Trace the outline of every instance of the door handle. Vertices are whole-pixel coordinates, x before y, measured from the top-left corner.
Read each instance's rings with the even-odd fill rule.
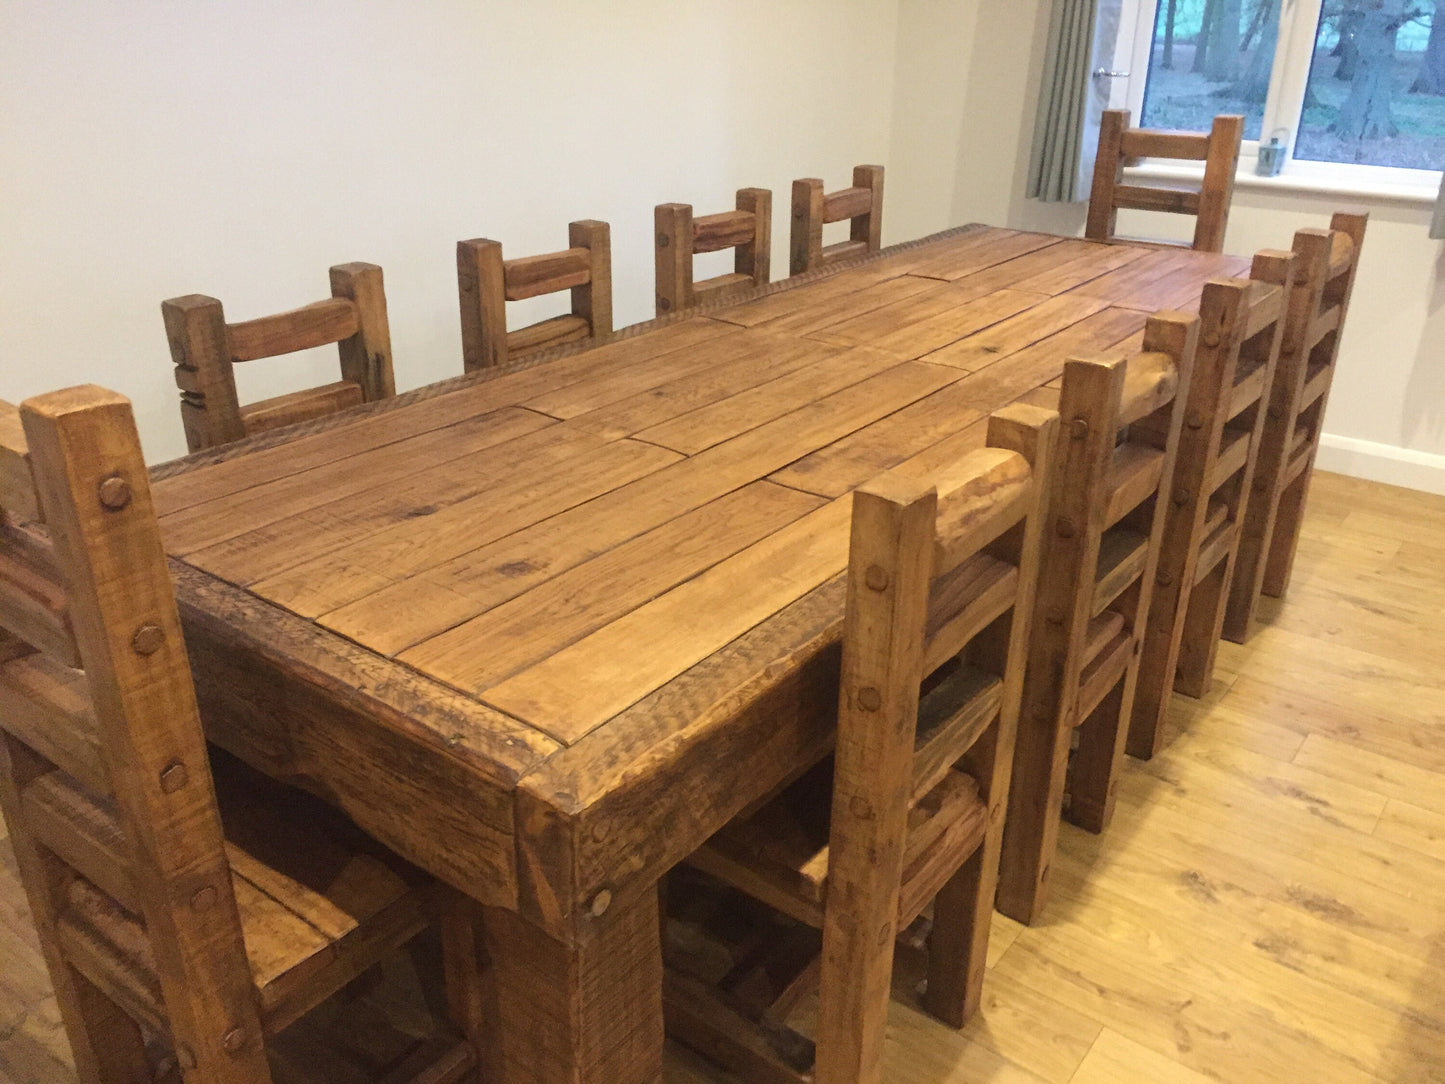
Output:
[[[1129,77],[1131,73],[1126,71],[1116,71],[1103,68],[1099,68],[1094,70],[1091,74],[1093,79],[1114,78],[1125,78]]]

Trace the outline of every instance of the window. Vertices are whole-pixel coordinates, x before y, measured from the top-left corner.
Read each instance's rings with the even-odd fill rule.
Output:
[[[1252,168],[1255,148],[1274,139],[1287,148],[1288,173],[1303,175],[1328,173],[1361,181],[1383,168],[1391,170],[1438,170],[1445,166],[1445,0],[1141,0],[1131,70],[1148,74],[1129,79],[1129,102],[1143,126],[1204,131],[1217,113],[1238,112],[1246,116],[1246,168]]]

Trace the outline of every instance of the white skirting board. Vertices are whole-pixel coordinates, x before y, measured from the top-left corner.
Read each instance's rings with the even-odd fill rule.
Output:
[[[1321,438],[1316,464],[1319,469],[1438,494],[1445,494],[1445,455],[1430,453],[1379,443],[1324,433]]]

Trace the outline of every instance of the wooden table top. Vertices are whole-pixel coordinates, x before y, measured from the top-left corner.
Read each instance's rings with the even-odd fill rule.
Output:
[[[623,792],[657,763],[672,763],[708,718],[723,723],[837,640],[852,488],[890,466],[924,473],[983,443],[985,415],[1058,376],[1067,357],[1137,348],[1146,315],[1159,308],[1194,308],[1208,278],[1246,273],[1248,260],[1186,251],[1120,247],[992,228],[967,227],[886,251],[838,272],[777,284],[746,300],[628,330],[605,346],[441,385],[282,435],[258,438],[157,469],[156,496],[184,607],[208,609],[221,620],[263,622],[267,639],[325,678],[375,695],[484,776],[521,791],[517,817],[573,816]],[[648,813],[686,818],[699,794],[663,800],[648,791]],[[775,781],[749,754],[740,766]]]

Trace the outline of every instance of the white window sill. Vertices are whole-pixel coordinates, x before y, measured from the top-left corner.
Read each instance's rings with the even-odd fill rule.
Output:
[[[1287,172],[1273,177],[1261,176],[1253,172],[1253,160],[1243,161],[1236,177],[1236,188],[1281,193],[1292,192],[1407,204],[1427,208],[1433,207],[1439,194],[1440,174],[1423,174],[1434,180],[1420,180],[1413,176],[1406,180],[1396,182],[1372,179],[1358,181],[1348,178]],[[1200,182],[1203,168],[1147,163],[1126,169],[1125,177],[1149,180],[1182,181]]]

